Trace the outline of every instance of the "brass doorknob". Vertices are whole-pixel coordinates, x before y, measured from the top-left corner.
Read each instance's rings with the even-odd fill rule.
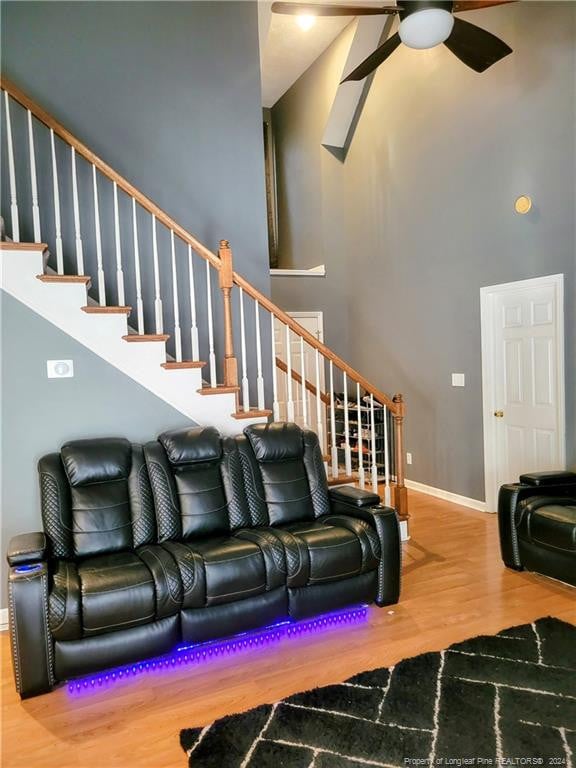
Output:
[[[494,416],[498,418],[502,418],[504,417],[504,413],[502,410],[498,410],[494,412]]]

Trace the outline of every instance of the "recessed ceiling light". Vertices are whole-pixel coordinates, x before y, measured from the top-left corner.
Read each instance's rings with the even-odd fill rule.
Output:
[[[298,15],[297,18],[298,23],[302,30],[307,31],[315,24],[316,18],[314,15],[306,14]]]

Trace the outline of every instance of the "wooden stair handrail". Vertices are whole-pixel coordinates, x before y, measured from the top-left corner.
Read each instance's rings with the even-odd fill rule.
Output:
[[[0,74],[0,87],[69,145],[80,155],[137,202],[160,222],[186,243],[190,245],[196,253],[220,271],[223,265],[221,259],[180,225],[158,206],[100,158],[53,117],[8,79]],[[232,281],[311,346],[318,351],[392,412],[394,416],[403,417],[405,411],[402,399],[393,399],[374,386],[363,376],[317,339],[298,323],[240,275],[233,271]]]
[[[376,387],[329,348],[319,341],[295,320],[277,306],[269,299],[240,275],[234,271],[233,278],[235,284],[243,289],[245,293],[249,295],[273,315],[306,341],[310,346],[316,349],[325,357],[330,360],[353,380],[385,406],[395,415],[404,415],[404,405],[402,401],[395,401]]]
[[[218,257],[172,218],[154,202],[138,190],[126,179],[113,169],[71,133],[59,122],[9,80],[0,75],[0,88],[6,91],[11,97],[34,115],[41,122],[53,131],[87,161],[92,164],[105,176],[136,201],[160,222],[186,243],[192,247],[197,254],[211,263],[216,269],[220,269],[220,261]]]
[[[286,363],[278,357],[275,357],[275,363],[277,368],[285,373],[288,373],[288,367]],[[317,389],[312,383],[305,379],[305,389],[314,396],[317,396]],[[291,371],[291,378],[295,380],[298,384],[302,384],[302,378],[300,374],[293,369]],[[320,400],[327,405],[330,405],[330,398],[328,394],[324,392],[320,392]]]

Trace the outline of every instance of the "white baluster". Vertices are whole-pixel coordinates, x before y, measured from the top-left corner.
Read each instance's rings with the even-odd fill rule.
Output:
[[[12,238],[14,242],[20,242],[19,227],[19,218],[17,201],[16,180],[12,131],[10,114],[9,97],[7,91],[4,91],[5,101],[6,119],[8,156],[10,194],[10,202],[12,233]]]
[[[242,288],[239,288],[240,304],[241,345],[242,381],[241,379],[242,397],[242,407],[245,412],[250,410],[249,401],[249,383],[247,375],[247,364],[245,322],[244,309],[244,293]]]
[[[301,375],[302,405],[302,412],[303,426],[308,429],[308,407],[306,383],[306,370],[304,352],[304,340],[301,335],[300,340]]]
[[[76,162],[76,155],[75,148],[71,147],[71,164],[72,180],[74,221],[77,267],[77,275],[84,275],[83,247],[81,235],[80,220],[80,214],[78,190]]]
[[[330,400],[330,420],[331,442],[331,468],[333,478],[338,478],[338,458],[336,438],[336,423],[335,412],[334,389],[334,384],[333,363],[330,359],[329,368]]]
[[[265,407],[265,403],[264,382],[262,370],[262,361],[261,338],[259,312],[259,305],[257,301],[255,301],[255,317],[256,339],[257,367],[257,393],[258,409],[262,411]]]
[[[113,182],[114,214],[114,225],[115,239],[116,261],[117,290],[118,296],[118,306],[125,306],[125,298],[124,279],[122,267],[120,228],[118,194],[117,183]]]
[[[177,279],[174,232],[171,229],[171,258],[172,278],[173,304],[174,322],[175,326],[174,330],[175,352],[176,361],[182,362],[182,345],[180,321],[179,308],[179,299]]]
[[[285,328],[286,354],[287,358],[286,362],[287,366],[286,378],[287,380],[287,421],[294,422],[295,418],[295,413],[293,397],[292,374],[291,346],[290,329],[288,324]]]
[[[92,165],[93,196],[94,204],[95,239],[96,245],[97,267],[98,296],[100,306],[106,306],[105,276],[103,266],[100,217],[96,167]]]
[[[363,457],[363,433],[362,410],[360,391],[360,386],[357,382],[356,388],[357,408],[357,417],[358,423],[357,427],[358,435],[358,441],[357,445],[358,455],[358,465],[359,483],[361,488],[365,489],[365,475]]]
[[[37,175],[33,129],[33,124],[31,111],[27,109],[30,165],[31,188],[32,202],[33,229],[34,233],[34,242],[41,243],[40,212],[38,202]]]
[[[370,412],[371,434],[371,462],[372,488],[374,493],[378,493],[378,469],[376,459],[376,433],[375,424],[374,401],[372,393],[370,396]]]
[[[163,334],[163,311],[162,302],[160,294],[160,283],[159,266],[158,253],[157,236],[156,217],[152,215],[153,239],[153,265],[154,275],[155,297],[154,305],[155,313],[155,326],[156,334]]]
[[[345,372],[343,372],[343,383],[344,405],[344,422],[345,444],[344,450],[345,454],[345,474],[350,477],[352,473],[352,467],[350,439],[349,409],[348,402],[348,389],[347,376]]]
[[[320,446],[323,453],[325,452],[323,423],[322,412],[322,398],[320,371],[320,354],[318,349],[315,349],[315,371],[316,393],[316,414],[317,432]]]
[[[214,346],[214,333],[213,326],[212,303],[211,285],[210,264],[207,260],[206,263],[206,278],[207,300],[208,321],[209,339],[209,359],[210,381],[211,387],[217,387],[216,360]]]
[[[138,334],[142,335],[145,333],[144,318],[144,310],[142,294],[141,275],[139,244],[137,221],[137,216],[136,201],[132,197],[132,214],[133,236],[134,259],[136,286],[137,322],[137,328]]]
[[[384,406],[384,445],[385,481],[384,502],[386,506],[391,506],[390,472],[389,457],[388,426],[388,411],[386,406]]]
[[[188,244],[188,262],[189,288],[191,311],[191,338],[192,360],[197,361],[199,360],[199,338],[197,324],[195,293],[194,276],[192,248]]]
[[[52,171],[53,186],[54,206],[55,234],[57,270],[58,274],[64,274],[63,249],[61,230],[61,223],[60,202],[58,176],[57,163],[55,145],[55,139],[53,129],[50,129],[51,145]]]
[[[274,421],[280,421],[280,412],[278,398],[278,386],[277,375],[276,356],[275,333],[275,317],[272,313],[270,316],[271,320],[271,338],[272,356],[271,354],[272,368],[273,394],[273,417]]]

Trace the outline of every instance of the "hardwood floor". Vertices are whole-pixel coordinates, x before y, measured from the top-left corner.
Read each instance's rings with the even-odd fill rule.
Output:
[[[404,547],[403,591],[400,604],[389,609],[370,608],[369,624],[287,641],[239,656],[216,659],[202,667],[172,670],[162,675],[144,676],[117,685],[110,691],[72,699],[65,688],[21,703],[14,691],[7,632],[0,633],[2,660],[2,765],[6,768],[141,768],[184,768],[187,762],[177,737],[181,728],[205,724],[218,717],[287,696],[299,690],[336,682],[360,671],[391,664],[422,651],[435,650],[480,633],[494,633],[507,626],[526,622],[548,614],[576,623],[576,590],[536,575],[509,571],[502,566],[499,553],[496,517],[412,492],[410,498],[412,539]]]

